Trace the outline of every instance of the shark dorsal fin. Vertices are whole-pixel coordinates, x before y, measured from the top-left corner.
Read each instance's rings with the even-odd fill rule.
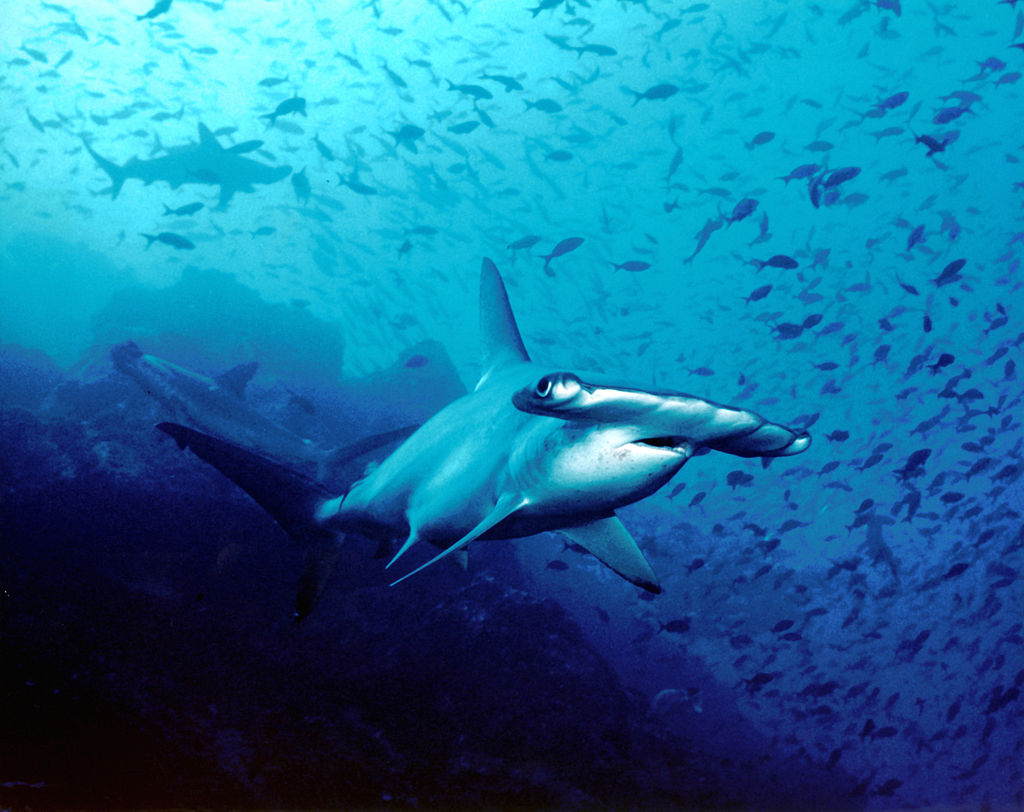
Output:
[[[206,125],[200,122],[198,125],[198,132],[201,147],[212,147],[221,150],[219,143],[216,138]]]
[[[508,364],[526,362],[530,360],[525,348],[514,317],[503,281],[494,263],[487,257],[482,262],[480,288],[480,323],[482,354],[482,373],[476,388],[479,389],[492,372]]]
[[[217,376],[216,381],[223,388],[231,392],[241,399],[244,395],[245,388],[256,372],[259,366],[259,362],[253,361],[238,365]]]
[[[648,591],[656,594],[661,592],[656,576],[634,540],[615,514],[609,517],[574,527],[558,529],[559,531],[587,550],[611,569],[632,583]]]

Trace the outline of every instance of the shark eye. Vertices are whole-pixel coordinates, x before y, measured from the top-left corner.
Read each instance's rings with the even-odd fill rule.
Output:
[[[547,398],[553,390],[553,382],[550,376],[545,376],[538,381],[535,388],[535,393],[538,398]]]

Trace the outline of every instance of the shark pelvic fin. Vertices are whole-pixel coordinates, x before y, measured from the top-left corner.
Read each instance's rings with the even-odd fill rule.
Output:
[[[592,554],[608,567],[630,582],[650,592],[657,594],[662,591],[655,574],[633,538],[622,524],[618,517],[614,515],[575,527],[560,528],[559,531]]]
[[[385,569],[389,569],[399,558],[413,546],[418,539],[417,538],[415,531],[411,531],[407,539],[397,551],[385,567]]]
[[[504,283],[496,266],[490,259],[484,258],[482,262],[480,289],[480,326],[482,350],[482,374],[476,388],[479,389],[494,370],[506,365],[530,360],[524,345],[511,308]]]
[[[472,541],[478,538],[506,518],[516,511],[529,504],[529,500],[523,496],[515,494],[505,494],[500,498],[492,511],[475,527],[468,533],[429,561],[390,584],[394,586],[451,554],[456,553]],[[410,540],[415,535],[411,533]]]
[[[243,399],[246,386],[258,370],[259,362],[254,361],[240,364],[218,375],[215,379],[221,387],[230,391],[238,397]]]

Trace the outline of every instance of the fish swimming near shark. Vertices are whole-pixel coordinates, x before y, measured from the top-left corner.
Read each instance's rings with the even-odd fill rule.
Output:
[[[162,423],[157,427],[234,481],[260,504],[306,550],[307,568],[301,580],[296,609],[299,617],[306,615],[323,589],[346,533],[401,542],[388,567],[421,541],[439,547],[442,552],[395,581],[394,585],[449,556],[465,558],[469,543],[486,539],[515,539],[547,531],[561,532],[628,581],[650,592],[661,592],[656,575],[615,511],[656,492],[696,454],[710,449],[742,457],[774,457],[798,454],[811,444],[807,432],[771,422],[751,412],[682,393],[655,391],[607,380],[603,376],[536,364],[530,360],[519,332],[501,276],[491,259],[482,261],[479,301],[484,368],[475,389],[438,411],[377,466],[337,495],[320,483],[227,440],[175,423]]]
[[[213,134],[203,123],[198,124],[199,141],[167,149],[167,154],[147,160],[134,157],[121,167],[98,154],[83,137],[83,142],[87,151],[111,179],[110,191],[112,198],[116,198],[127,179],[140,179],[146,186],[162,180],[175,190],[185,184],[201,184],[218,186],[220,191],[219,209],[223,210],[237,192],[253,192],[255,185],[270,184],[282,180],[292,172],[290,166],[270,166],[245,157],[229,149],[223,149]]]

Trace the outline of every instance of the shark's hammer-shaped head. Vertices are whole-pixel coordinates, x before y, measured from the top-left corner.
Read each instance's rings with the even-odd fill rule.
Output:
[[[565,423],[549,435],[547,468],[564,487],[603,502],[602,508],[611,509],[642,499],[660,488],[695,454],[709,448],[743,456],[785,456],[802,452],[810,442],[808,434],[770,423],[752,412],[723,406],[682,393],[652,392],[618,385],[586,382],[573,372],[549,372],[513,395],[512,402],[519,411],[561,419]]]

